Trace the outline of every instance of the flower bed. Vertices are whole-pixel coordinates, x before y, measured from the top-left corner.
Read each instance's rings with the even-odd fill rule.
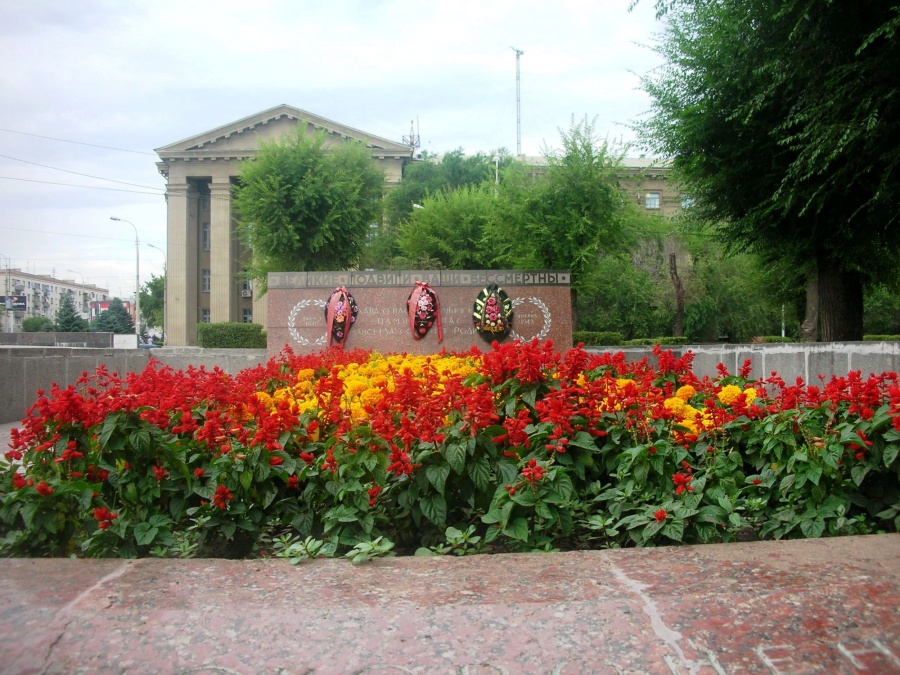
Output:
[[[41,393],[17,431],[0,472],[0,547],[2,555],[161,556],[281,555],[292,559],[341,554],[357,561],[391,552],[435,554],[637,546],[897,531],[900,524],[900,388],[896,372],[862,378],[859,371],[813,384],[750,379],[749,363],[735,376],[721,368],[716,380],[693,376],[690,354],[680,359],[656,347],[656,363],[626,363],[623,354],[558,353],[551,342],[494,344],[492,352],[445,353],[428,357],[333,350],[301,357],[288,351],[264,365],[230,376],[217,369],[176,371],[152,361],[140,374],[85,373],[77,385]]]

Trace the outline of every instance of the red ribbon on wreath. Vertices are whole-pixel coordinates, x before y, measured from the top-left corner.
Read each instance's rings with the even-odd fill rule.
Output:
[[[427,282],[417,281],[414,289],[407,300],[409,321],[410,328],[414,339],[419,340],[423,338],[431,327],[436,323],[439,343],[443,341],[443,334],[438,297]]]
[[[343,348],[352,326],[356,319],[359,309],[353,297],[345,287],[341,286],[334,290],[326,304],[325,308],[328,343],[329,347],[334,346],[339,349]]]

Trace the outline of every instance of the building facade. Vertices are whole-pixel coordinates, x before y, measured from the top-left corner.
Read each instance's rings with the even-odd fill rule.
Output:
[[[655,159],[640,157],[638,158],[624,158],[620,165],[618,185],[639,208],[651,213],[669,217],[676,215],[681,211],[685,197],[680,191],[678,184],[670,179],[670,166]],[[542,156],[532,156],[520,155],[516,159],[532,167],[533,175],[541,174],[547,165],[547,159]]]
[[[109,290],[92,284],[78,283],[73,280],[57,279],[51,276],[28,273],[16,268],[3,270],[4,275],[0,280],[4,293],[4,301],[9,297],[10,303],[0,302],[0,308],[3,312],[2,332],[21,332],[23,320],[30,317],[39,317],[55,321],[60,304],[63,295],[69,295],[73,300],[76,309],[84,319],[90,320],[92,303],[109,300]]]
[[[277,140],[303,124],[309,134],[327,131],[326,144],[361,140],[371,152],[373,159],[384,171],[388,188],[401,180],[404,165],[412,156],[414,148],[366,133],[287,105],[281,105],[226,125],[157,149],[159,171],[167,179],[167,274],[165,311],[166,341],[167,346],[196,345],[198,322],[252,322],[266,325],[266,301],[258,297],[249,283],[242,280],[243,263],[250,254],[240,243],[231,201],[233,186],[239,175],[241,162],[254,156],[261,141]]]

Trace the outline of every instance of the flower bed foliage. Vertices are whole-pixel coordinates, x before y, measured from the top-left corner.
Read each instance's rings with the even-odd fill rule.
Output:
[[[698,379],[691,371],[691,353],[680,359],[656,347],[655,363],[626,363],[623,354],[591,354],[577,348],[562,354],[539,342],[497,345],[489,352],[446,353],[427,357],[336,350],[302,356],[288,352],[262,366],[230,376],[217,369],[177,371],[152,361],[141,374],[85,373],[77,385],[39,393],[0,468],[0,552],[5,555],[156,556],[282,555],[294,561],[325,555],[361,560],[394,552],[434,554],[640,546],[897,531],[900,524],[900,388],[896,372],[863,378],[858,371],[812,384],[750,379],[749,364],[734,376],[721,368],[717,379]]]

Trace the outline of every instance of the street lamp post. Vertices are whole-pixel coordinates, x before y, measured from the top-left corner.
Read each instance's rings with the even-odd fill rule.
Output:
[[[111,221],[124,222],[132,226],[135,232],[136,262],[136,275],[135,298],[135,333],[139,341],[140,329],[140,302],[139,295],[140,291],[139,274],[139,241],[137,227],[129,221],[116,217],[110,217]]]
[[[164,257],[164,274],[163,278],[164,282],[163,314],[163,323],[162,327],[163,335],[163,339],[165,342],[165,321],[166,313],[167,291],[167,255],[162,249],[153,245],[154,244],[147,243],[148,247],[153,248],[162,253]]]
[[[8,330],[9,334],[14,332],[14,322],[12,305],[13,301],[10,295],[10,268],[11,262],[9,257],[0,255],[0,259],[6,258],[6,276],[5,299],[5,307],[7,318]]]

